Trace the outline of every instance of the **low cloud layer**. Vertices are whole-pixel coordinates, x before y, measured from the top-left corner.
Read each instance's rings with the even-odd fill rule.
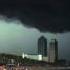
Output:
[[[46,31],[51,32],[59,33],[58,32],[60,33],[63,32],[70,31],[70,4],[69,4],[70,2],[67,0],[39,0],[41,1],[37,0],[8,0],[10,1],[6,0],[5,1],[3,0],[0,2],[0,14],[7,17],[8,18],[15,19],[19,19],[22,23],[23,24],[27,26],[28,27],[34,27],[43,32],[48,32]]]

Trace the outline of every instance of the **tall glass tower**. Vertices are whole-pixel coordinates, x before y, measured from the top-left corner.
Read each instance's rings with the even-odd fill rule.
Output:
[[[43,56],[47,56],[47,39],[43,36],[41,36],[38,40],[38,54],[41,54]]]

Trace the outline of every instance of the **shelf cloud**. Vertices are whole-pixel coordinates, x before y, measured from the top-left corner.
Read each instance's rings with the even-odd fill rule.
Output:
[[[39,31],[44,32],[48,32],[46,31],[50,32],[59,33],[66,32],[70,31],[70,3],[69,5],[70,1],[68,0],[4,0],[6,1],[2,0],[0,3],[0,15],[6,16],[9,20],[9,18],[11,19],[15,19],[15,18],[21,21],[22,23],[23,24],[28,27],[32,27],[37,28]]]

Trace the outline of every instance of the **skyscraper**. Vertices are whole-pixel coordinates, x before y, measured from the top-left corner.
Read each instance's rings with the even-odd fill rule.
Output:
[[[57,61],[58,59],[58,43],[56,39],[52,39],[49,45],[49,51],[48,58],[49,60],[48,61],[52,63]]]
[[[43,36],[41,36],[38,40],[38,54],[40,54],[44,56],[47,56],[47,39]]]

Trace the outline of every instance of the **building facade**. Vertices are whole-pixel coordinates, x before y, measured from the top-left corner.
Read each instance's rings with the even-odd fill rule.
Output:
[[[41,54],[43,56],[47,56],[47,39],[43,36],[41,36],[38,40],[38,54]]]
[[[49,51],[48,56],[48,60],[50,63],[57,62],[58,58],[58,43],[56,39],[52,39],[49,45]]]

